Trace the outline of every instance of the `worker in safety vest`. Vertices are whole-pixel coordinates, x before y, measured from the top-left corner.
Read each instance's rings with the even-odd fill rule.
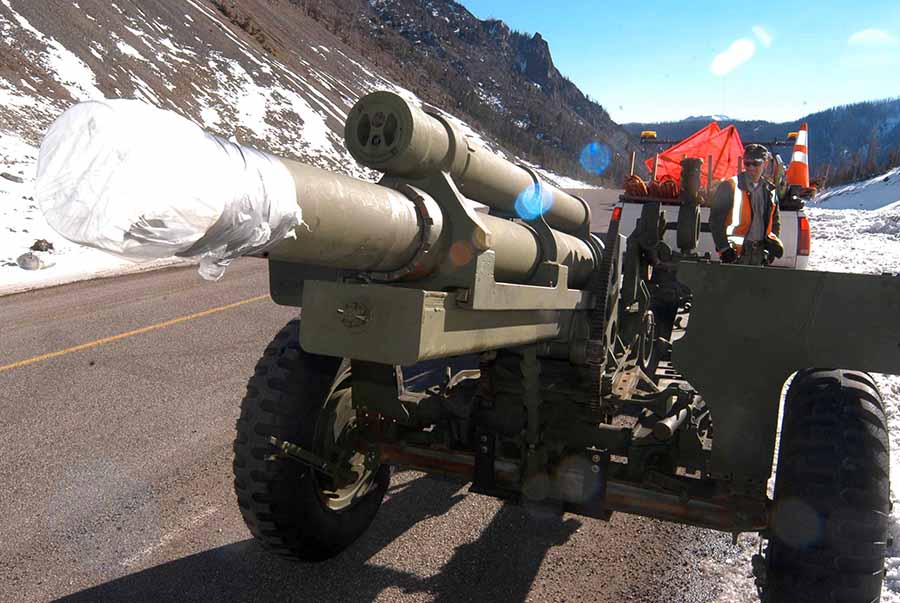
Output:
[[[745,147],[744,160],[744,172],[737,178],[740,191],[740,219],[730,235],[743,238],[743,244],[735,245],[730,242],[725,230],[732,222],[735,198],[734,183],[731,179],[724,182],[717,189],[710,212],[710,227],[718,253],[723,263],[735,262],[751,265],[766,265],[783,255],[784,247],[780,239],[780,220],[779,201],[775,185],[763,177],[769,156],[767,149],[760,144],[750,144]]]

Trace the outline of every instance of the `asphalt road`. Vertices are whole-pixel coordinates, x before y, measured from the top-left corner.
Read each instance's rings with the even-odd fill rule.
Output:
[[[395,474],[389,495],[371,529],[341,557],[318,565],[292,563],[268,555],[250,536],[241,519],[232,491],[231,445],[245,383],[266,344],[297,310],[275,306],[267,297],[266,263],[250,259],[238,261],[218,284],[203,282],[191,266],[82,283],[0,298],[0,601],[303,601],[713,601],[718,587],[713,561],[731,550],[728,536],[616,514],[609,523],[573,516],[545,517],[466,492],[465,485],[406,472]]]
[[[591,211],[591,232],[604,233],[607,231],[612,212],[614,207],[619,201],[619,196],[625,191],[621,189],[609,189],[611,188],[599,189],[594,188],[592,189],[565,189],[566,191],[578,196],[585,200],[589,204]]]

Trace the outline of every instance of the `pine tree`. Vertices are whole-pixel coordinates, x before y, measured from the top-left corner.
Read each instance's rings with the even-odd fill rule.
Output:
[[[872,129],[868,146],[862,175],[870,177],[878,174],[878,146],[877,133],[876,129]]]

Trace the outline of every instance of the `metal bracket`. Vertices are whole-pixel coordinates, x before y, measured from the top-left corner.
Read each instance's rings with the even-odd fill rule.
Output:
[[[425,113],[443,125],[448,135],[448,151],[446,157],[453,159],[453,164],[446,164],[442,166],[443,170],[463,176],[468,169],[471,160],[470,155],[479,151],[479,147],[473,144],[467,136],[454,124],[445,117],[438,107],[424,106]],[[459,152],[458,149],[464,148],[466,152]]]
[[[404,183],[393,185],[394,189],[403,194],[413,202],[422,227],[420,244],[414,256],[407,264],[396,270],[385,272],[366,272],[360,276],[369,281],[395,281],[407,276],[413,276],[422,272],[432,251],[440,236],[441,228],[434,228],[436,223],[439,227],[443,221],[443,215],[439,206],[419,189]],[[380,183],[385,184],[386,177]]]
[[[537,232],[542,249],[544,258],[555,261],[558,256],[557,246],[551,230],[549,226],[544,219],[542,213],[532,220],[524,220]],[[540,177],[534,169],[526,165],[520,163],[516,164],[527,173],[532,179],[535,189],[539,192],[544,184]]]
[[[497,490],[495,469],[496,449],[496,436],[488,431],[476,429],[476,449],[474,461],[474,475],[470,490],[477,493],[490,493]]]
[[[397,369],[392,365],[363,361],[354,358],[350,363],[353,374],[354,408],[363,408],[376,411],[383,416],[405,424],[409,422],[409,411],[399,398],[399,394]]]
[[[567,233],[575,236],[583,240],[587,240],[591,235],[591,209],[589,204],[582,198],[570,193],[566,193],[571,197],[575,199],[581,204],[584,209],[585,220],[576,230],[566,230]],[[519,162],[515,164],[529,175],[537,188],[544,185],[544,181],[533,167],[523,163]],[[543,214],[537,218],[543,222]]]
[[[588,308],[591,300],[589,292],[568,289],[568,267],[556,262],[558,252],[552,231],[545,222],[526,222],[536,235],[546,261],[539,265],[532,277],[533,284],[517,284],[497,283],[495,277],[495,255],[492,249],[492,234],[476,212],[468,203],[448,173],[442,173],[426,179],[409,181],[393,178],[384,178],[381,183],[401,191],[404,186],[414,192],[420,189],[432,196],[445,214],[446,222],[452,230],[448,245],[470,245],[475,257],[473,261],[461,267],[452,264],[452,258],[447,258],[433,276],[415,281],[414,286],[419,289],[439,291],[457,289],[456,300],[460,307],[470,310],[572,310]]]
[[[563,502],[563,511],[572,512],[604,521],[609,521],[613,512],[604,507],[607,497],[610,457],[607,452],[592,450],[587,450],[584,456],[589,463],[590,473],[583,474],[580,492],[571,492],[577,496],[569,498],[575,498],[580,502],[568,501]],[[565,495],[560,492],[565,500]]]
[[[558,270],[558,276],[555,283],[551,286],[526,285],[502,283],[497,283],[494,278],[494,266],[495,256],[492,250],[478,256],[475,261],[474,278],[467,288],[457,293],[456,302],[462,307],[472,310],[579,310],[589,308],[592,300],[589,291],[570,290],[567,285],[568,267],[564,265],[554,265]]]
[[[270,436],[269,443],[279,450],[278,454],[269,455],[266,460],[277,460],[285,457],[313,469],[338,482],[346,482],[351,483],[356,479],[356,475],[350,470],[344,467],[337,466],[291,442],[278,439],[274,436]]]
[[[531,276],[528,283],[542,286],[557,286],[560,282],[567,283],[567,268],[560,264],[559,249],[552,229],[541,214],[532,220],[524,220],[524,224],[528,226],[536,236],[540,247],[542,261]],[[519,163],[518,166],[528,173],[532,180],[536,189],[540,190],[543,183],[539,175],[532,167]],[[589,231],[585,239],[591,238]]]

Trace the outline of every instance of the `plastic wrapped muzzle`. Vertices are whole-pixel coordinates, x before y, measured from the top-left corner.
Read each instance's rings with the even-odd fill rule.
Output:
[[[302,222],[292,175],[278,158],[206,133],[192,122],[172,112],[159,109],[136,100],[115,99],[79,103],[62,114],[46,132],[39,151],[35,196],[49,224],[65,238],[138,262],[175,256],[201,258],[200,276],[217,281],[232,258],[260,251],[294,234],[293,227]]]

